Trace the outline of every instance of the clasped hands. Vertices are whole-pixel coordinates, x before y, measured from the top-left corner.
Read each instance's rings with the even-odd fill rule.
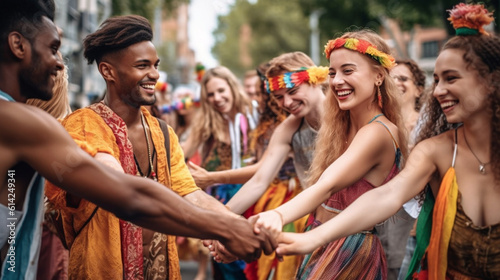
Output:
[[[255,250],[251,253],[247,253],[242,259],[247,262],[254,261],[260,257],[263,250],[266,255],[272,254],[277,247],[277,240],[281,233],[283,225],[283,220],[281,214],[276,211],[272,210],[250,217],[248,220],[253,227],[253,234],[259,236],[261,246],[260,249]],[[215,261],[225,263],[229,263],[239,259],[233,248],[237,246],[242,246],[245,244],[233,244],[225,246],[220,242],[216,240],[206,240],[202,242],[209,250]],[[277,257],[281,260],[281,255]],[[242,242],[248,241],[247,239]]]

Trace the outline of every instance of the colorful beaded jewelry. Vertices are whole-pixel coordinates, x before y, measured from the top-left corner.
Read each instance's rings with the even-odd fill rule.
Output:
[[[179,101],[176,101],[169,105],[164,105],[159,108],[160,112],[160,113],[164,114],[165,113],[169,113],[174,111],[178,111],[184,109],[188,109],[194,106],[195,107],[200,107],[200,99],[194,100],[190,97],[186,97]]]
[[[277,90],[285,88],[293,88],[302,84],[306,82],[313,85],[325,82],[328,76],[328,67],[314,67],[306,68],[304,67],[292,72],[287,72],[283,74],[276,76],[272,77],[268,77],[265,83],[267,92],[270,93]]]
[[[373,45],[367,41],[361,39],[351,38],[338,38],[333,40],[328,41],[325,46],[325,50],[326,58],[329,59],[331,54],[333,50],[338,49],[343,47],[347,49],[356,51],[362,54],[366,54],[379,63],[385,68],[390,69],[395,65],[395,60],[392,56],[388,54],[378,50],[376,46]]]

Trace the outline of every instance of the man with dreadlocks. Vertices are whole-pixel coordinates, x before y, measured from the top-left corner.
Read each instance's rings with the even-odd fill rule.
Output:
[[[151,116],[143,106],[155,104],[155,85],[159,77],[158,67],[159,61],[156,50],[152,42],[152,30],[148,21],[143,17],[131,15],[110,18],[103,22],[99,29],[84,39],[84,55],[90,64],[96,61],[99,71],[105,80],[107,88],[103,101],[76,111],[64,120],[63,124],[75,141],[84,147],[88,146],[96,148],[98,153],[113,157],[111,162],[120,163],[117,167],[126,173],[148,178],[161,183],[197,206],[222,212],[229,212],[221,203],[208,195],[196,186],[185,164],[183,154],[174,131],[160,120]],[[67,194],[59,189],[48,186],[47,195],[51,201],[62,209],[66,240],[70,249],[69,276],[74,279],[180,279],[180,271],[174,237],[144,229],[119,219],[110,213],[78,197]]]

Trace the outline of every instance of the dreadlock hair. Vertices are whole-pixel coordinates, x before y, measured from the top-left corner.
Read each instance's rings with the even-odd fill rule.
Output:
[[[0,3],[0,41],[3,46],[7,41],[7,37],[10,32],[15,31],[20,33],[32,43],[32,41],[38,33],[43,17],[46,17],[53,22],[55,11],[55,5],[53,0],[2,0]],[[1,52],[0,56],[3,56],[5,52]]]
[[[413,75],[413,82],[420,92],[420,96],[416,98],[415,103],[415,110],[419,112],[421,105],[420,107],[421,102],[420,99],[425,88],[425,85],[426,77],[424,72],[418,65],[414,60],[408,59],[407,60],[403,59],[401,60],[396,60],[396,64],[399,65],[405,65]]]
[[[83,42],[84,48],[84,56],[87,60],[88,64],[92,64],[95,60],[98,65],[104,56],[109,53],[124,49],[134,44],[145,41],[151,41],[153,37],[153,34],[151,26],[147,19],[141,16],[135,15],[129,15],[125,16],[120,16],[112,17],[104,21],[100,26],[98,30],[93,33],[86,36]]]
[[[350,112],[341,110],[335,96],[331,91],[326,96],[326,100],[324,110],[324,114],[315,147],[313,159],[308,176],[308,184],[310,185],[316,182],[327,167],[345,152],[348,147],[347,140],[349,130],[351,126],[350,116]],[[384,79],[380,87],[382,102],[382,113],[393,123],[398,127],[398,133],[397,137],[399,146],[401,150],[403,158],[406,157],[408,149],[406,131],[402,117],[401,112],[398,95],[398,89],[394,81],[389,74],[389,70],[375,60],[372,60],[372,66],[384,74]],[[340,38],[354,38],[364,40],[377,47],[378,50],[388,54],[390,53],[390,48],[380,36],[371,30],[360,30],[343,34]],[[373,102],[377,104],[377,93],[373,97]]]
[[[479,80],[480,78],[483,84],[488,85],[490,92],[488,100],[491,113],[491,145],[490,149],[491,153],[491,165],[496,181],[500,181],[500,140],[500,100],[500,38],[495,35],[477,34],[479,35],[460,36],[456,36],[452,38],[443,46],[443,50],[450,49],[456,49],[464,51],[463,57],[462,57],[467,66],[477,71]],[[417,139],[417,143],[421,141],[444,132],[455,127],[457,125],[448,123],[439,103],[436,98],[430,96],[422,113],[425,122],[421,129]]]

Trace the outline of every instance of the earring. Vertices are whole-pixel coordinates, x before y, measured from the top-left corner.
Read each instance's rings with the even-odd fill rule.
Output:
[[[378,83],[376,84],[377,88],[377,94],[378,104],[380,108],[383,108],[382,97],[380,87],[381,83]]]

